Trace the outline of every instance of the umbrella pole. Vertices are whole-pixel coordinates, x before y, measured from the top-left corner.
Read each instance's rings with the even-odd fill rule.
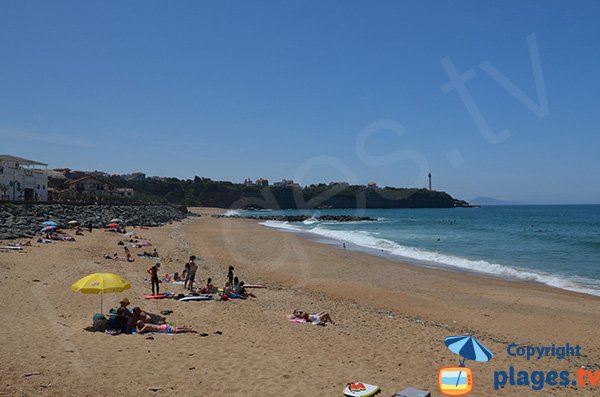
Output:
[[[455,386],[458,386],[462,372],[463,371],[459,371],[458,378],[457,376],[457,381]]]
[[[101,291],[100,294],[101,298],[100,313],[103,314],[103,310],[102,312],[103,306],[103,294]]]

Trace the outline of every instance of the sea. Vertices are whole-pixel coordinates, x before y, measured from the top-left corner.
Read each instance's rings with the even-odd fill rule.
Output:
[[[479,273],[506,279],[532,281],[567,290],[600,296],[600,205],[514,205],[510,206],[484,206],[476,208],[418,209],[373,209],[228,211],[228,215],[252,216],[291,215],[307,215],[313,217],[303,222],[264,221],[260,223],[266,227],[312,236],[316,241],[394,258],[414,265]],[[372,217],[377,221],[343,222],[320,221],[315,218],[321,215],[351,215]]]

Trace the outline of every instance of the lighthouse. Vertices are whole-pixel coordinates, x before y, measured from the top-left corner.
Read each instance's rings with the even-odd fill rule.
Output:
[[[429,184],[429,188],[430,192],[432,190],[431,179],[431,173],[428,174]]]

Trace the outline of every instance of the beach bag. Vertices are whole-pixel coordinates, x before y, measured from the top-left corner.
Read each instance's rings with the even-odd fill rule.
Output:
[[[108,321],[105,316],[101,313],[95,313],[93,317],[93,322],[92,327],[95,331],[100,332],[104,332],[106,328],[106,325]]]

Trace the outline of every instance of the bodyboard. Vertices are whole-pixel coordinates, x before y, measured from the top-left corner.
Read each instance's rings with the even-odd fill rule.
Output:
[[[362,397],[373,396],[381,389],[377,386],[365,383],[359,382],[354,382],[349,384],[344,388],[343,394],[348,397]]]

